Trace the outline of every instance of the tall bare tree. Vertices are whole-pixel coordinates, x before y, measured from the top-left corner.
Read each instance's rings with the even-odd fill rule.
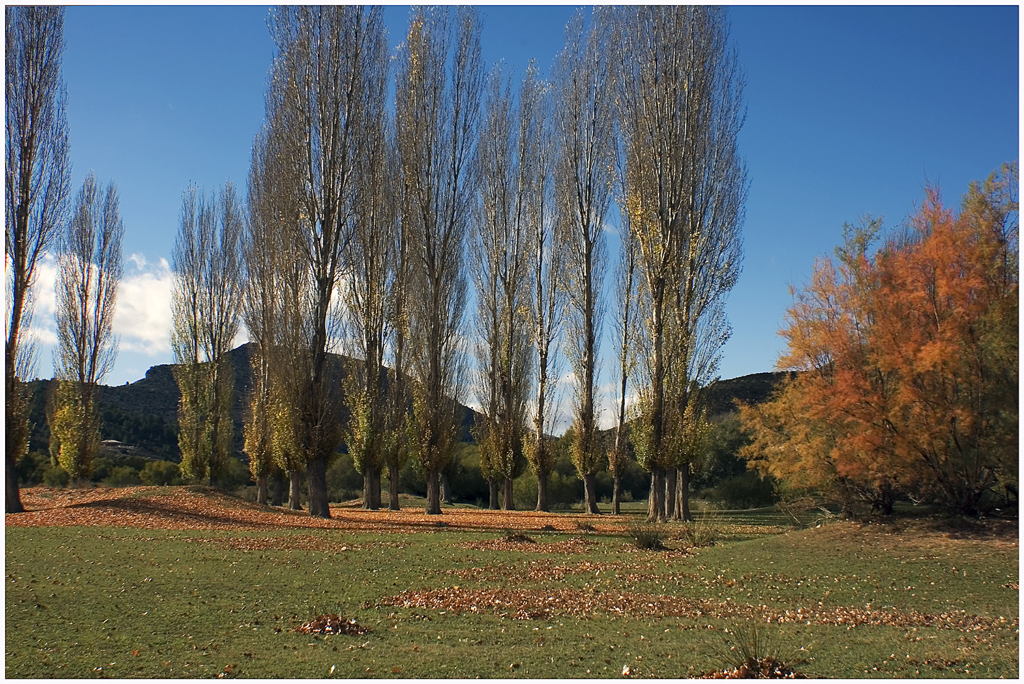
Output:
[[[368,121],[368,97],[378,90],[375,81],[388,76],[379,44],[385,40],[381,9],[350,6],[300,6],[275,8],[270,27],[278,50],[270,86],[287,94],[279,100],[285,112],[287,134],[297,136],[299,157],[296,161],[302,195],[299,226],[302,236],[296,256],[308,273],[308,300],[301,309],[308,322],[305,345],[310,361],[308,377],[302,377],[299,448],[306,455],[310,516],[330,518],[326,485],[326,467],[344,438],[339,419],[342,401],[338,367],[328,358],[340,335],[335,293],[345,270],[345,250],[353,229],[356,177],[359,170],[359,142]]]
[[[408,233],[410,264],[408,293],[411,364],[416,381],[413,386],[416,453],[427,476],[427,514],[440,514],[440,471],[451,461],[458,433],[457,404],[462,395],[465,352],[461,331],[466,299],[466,284],[463,268],[466,232],[476,192],[476,181],[471,166],[476,142],[483,77],[480,56],[480,21],[474,8],[457,10],[455,40],[451,46],[450,14],[447,8],[418,9],[412,17],[407,39],[399,56],[396,100],[397,132],[406,196],[403,226]],[[445,69],[452,46],[450,83]]]
[[[548,378],[557,378],[560,366],[558,352],[566,296],[561,274],[564,261],[562,235],[556,231],[553,171],[556,158],[551,86],[537,78],[535,63],[531,64],[520,92],[520,134],[528,141],[520,143],[526,165],[531,171],[524,175],[526,212],[530,233],[529,277],[532,294],[529,318],[531,341],[535,350],[537,381],[532,434],[526,440],[525,455],[538,480],[538,496],[536,511],[549,511],[547,483],[555,461],[556,452],[544,434],[553,432],[558,406],[558,396],[552,394]]]
[[[604,221],[611,201],[615,158],[614,119],[614,74],[609,56],[611,52],[609,8],[595,8],[587,27],[582,12],[577,13],[566,26],[566,46],[556,60],[554,71],[556,98],[555,115],[558,147],[560,155],[556,170],[556,196],[559,228],[566,247],[566,273],[569,308],[567,354],[575,375],[575,401],[573,461],[584,484],[587,512],[597,513],[596,476],[605,461],[597,438],[596,401],[599,344],[603,310],[603,286],[606,256]]]
[[[119,213],[118,193],[112,181],[103,194],[98,187],[94,174],[90,172],[77,196],[72,216],[58,249],[57,320],[58,346],[54,354],[54,366],[59,386],[51,433],[56,433],[59,444],[58,461],[74,481],[88,479],[99,445],[99,421],[95,395],[97,386],[113,367],[117,353],[117,343],[113,333],[113,321],[122,269],[122,241],[124,229]]]
[[[608,455],[609,469],[613,476],[612,512],[616,515],[620,514],[621,481],[629,460],[629,445],[627,415],[627,390],[630,379],[634,377],[638,347],[637,332],[638,305],[636,287],[636,276],[638,252],[638,244],[631,227],[628,211],[622,206],[619,235],[620,243],[615,293],[616,315],[613,342],[616,349],[619,368],[618,385],[618,410],[614,445]]]
[[[277,146],[283,137],[272,137],[272,124],[267,124],[259,133],[254,141],[248,179],[248,213],[242,247],[244,263],[242,316],[251,345],[250,361],[251,379],[244,424],[244,448],[249,458],[251,474],[257,484],[257,504],[268,504],[268,481],[275,468],[273,441],[275,424],[273,398],[274,370],[281,361],[279,351],[282,309],[282,263],[287,257],[284,231],[281,227],[288,219],[297,220],[297,202],[287,203],[289,185],[280,181],[285,172],[281,167],[280,150]],[[273,117],[273,105],[268,102],[268,117]]]
[[[63,33],[64,7],[5,7],[5,47],[6,69],[5,92],[6,152],[5,181],[5,268],[7,275],[5,365],[5,450],[6,472],[5,509],[7,513],[23,512],[18,486],[17,462],[28,450],[28,401],[22,383],[33,367],[35,348],[27,334],[33,311],[32,291],[38,261],[52,243],[59,229],[66,221],[71,182],[66,114],[66,92],[60,74],[64,46]]]
[[[699,400],[699,390],[713,378],[720,349],[729,333],[720,305],[738,277],[741,258],[741,228],[746,187],[745,167],[737,152],[737,137],[744,117],[741,105],[742,79],[735,54],[728,52],[728,24],[725,9],[701,6],[631,7],[620,12],[618,111],[625,152],[624,196],[630,221],[640,246],[640,267],[648,308],[644,321],[647,339],[647,385],[641,394],[644,408],[638,453],[643,466],[653,473],[648,517],[661,520],[671,514],[666,495],[666,473],[677,464],[683,469],[681,487],[685,488],[689,462],[664,444],[669,428],[669,403],[675,427],[700,414],[690,404]]]
[[[486,460],[504,483],[504,509],[514,510],[513,482],[527,466],[522,447],[527,430],[526,414],[533,373],[529,321],[523,314],[533,308],[528,278],[530,250],[530,202],[536,169],[535,120],[535,94],[536,69],[532,64],[521,89],[519,107],[513,103],[510,82],[499,63],[492,72],[486,99],[486,113],[477,150],[480,198],[471,249],[481,334],[477,345],[478,371],[478,399],[484,409],[484,427],[480,447],[482,463]]]
[[[346,437],[348,452],[364,477],[363,504],[365,509],[376,510],[381,506],[381,475],[394,435],[388,428],[387,373],[385,358],[393,336],[388,307],[388,296],[394,285],[396,273],[397,223],[400,208],[397,181],[399,167],[393,132],[386,109],[389,64],[386,39],[372,45],[379,54],[366,55],[369,63],[382,72],[367,80],[363,132],[359,140],[359,165],[361,169],[355,188],[354,230],[349,246],[343,299],[347,313],[349,339],[361,361],[350,376],[346,392],[350,416]]]
[[[221,476],[234,449],[234,428],[230,413],[234,388],[234,370],[228,354],[238,330],[241,301],[241,243],[244,221],[234,186],[229,181],[218,197],[202,195],[194,185],[183,193],[180,229],[173,252],[174,286],[172,304],[173,331],[172,342],[177,367],[175,373],[181,394],[179,413],[179,444],[182,455],[182,471],[185,476],[198,480],[208,477],[212,485]]]

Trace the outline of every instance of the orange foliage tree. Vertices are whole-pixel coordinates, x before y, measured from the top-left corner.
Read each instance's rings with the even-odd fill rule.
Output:
[[[937,191],[929,188],[924,204],[905,226],[871,253],[882,224],[870,220],[858,227],[844,226],[844,241],[832,259],[819,259],[810,283],[795,295],[782,332],[789,346],[778,366],[800,372],[781,387],[773,401],[760,407],[742,407],[741,417],[754,439],[744,452],[753,466],[794,483],[837,486],[848,500],[856,494],[887,513],[899,491],[941,502],[962,513],[974,512],[983,494],[998,484],[1015,491],[1018,474],[1018,238],[1017,165],[1006,165],[982,184],[972,184],[958,213],[944,207]]]

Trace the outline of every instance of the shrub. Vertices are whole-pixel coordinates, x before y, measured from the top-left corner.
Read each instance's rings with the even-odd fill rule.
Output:
[[[637,548],[651,550],[660,550],[665,548],[664,542],[666,535],[664,528],[655,523],[650,523],[643,520],[635,520],[626,527],[626,534],[632,539],[634,544]]]
[[[739,475],[725,479],[716,486],[705,492],[706,498],[724,508],[733,509],[743,509],[764,507],[774,504],[777,500],[775,484],[771,477],[762,477],[754,471],[748,471]]]
[[[42,480],[45,485],[50,487],[61,488],[66,487],[70,481],[70,475],[64,469],[59,466],[48,466],[43,472]]]
[[[335,458],[327,471],[326,476],[328,500],[332,502],[342,502],[362,497],[363,477],[355,468],[352,457],[348,454],[342,454]],[[382,480],[382,492],[386,490]]]
[[[40,451],[31,451],[18,462],[16,467],[17,469],[20,486],[31,486],[43,482],[44,472],[51,467],[49,455]]]
[[[128,466],[120,466],[111,468],[109,475],[102,482],[111,487],[123,487],[139,485],[142,483],[137,470]]]
[[[143,484],[157,486],[179,485],[184,483],[180,477],[180,472],[178,464],[166,461],[149,461],[139,473],[139,478]]]
[[[248,465],[243,463],[238,457],[230,456],[227,461],[219,479],[215,480],[215,485],[227,491],[233,491],[241,487],[253,484],[250,471]]]

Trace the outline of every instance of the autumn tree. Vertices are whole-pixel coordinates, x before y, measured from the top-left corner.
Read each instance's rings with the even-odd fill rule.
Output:
[[[98,186],[94,174],[90,172],[76,198],[71,219],[58,247],[57,322],[58,345],[54,355],[54,367],[59,385],[51,432],[59,443],[58,462],[75,482],[88,479],[100,444],[99,417],[96,405],[97,386],[113,367],[117,353],[117,343],[113,333],[113,322],[122,270],[122,241],[124,229],[119,213],[118,193],[112,181],[103,193]]]
[[[340,335],[339,319],[334,310],[338,286],[346,268],[345,253],[353,228],[360,143],[374,109],[368,101],[379,90],[378,81],[387,79],[385,52],[378,47],[385,39],[381,9],[350,6],[300,6],[275,8],[269,23],[278,50],[269,87],[283,95],[275,98],[283,109],[284,135],[294,136],[294,167],[301,194],[295,261],[303,269],[309,292],[299,311],[305,320],[303,356],[309,359],[308,371],[300,379],[298,450],[306,456],[310,516],[330,518],[326,484],[326,467],[342,442],[340,372],[329,356]]]
[[[275,459],[274,433],[277,426],[275,402],[280,399],[281,369],[289,364],[285,333],[288,329],[289,311],[285,307],[286,263],[290,262],[289,239],[296,232],[288,228],[298,222],[298,200],[294,181],[289,183],[287,151],[281,144],[289,139],[275,131],[276,121],[264,126],[254,141],[248,181],[248,212],[242,248],[244,263],[242,318],[250,341],[250,384],[244,421],[244,449],[249,458],[250,471],[257,486],[257,504],[268,504],[268,480],[275,470],[282,472]],[[268,117],[273,121],[276,109],[275,103],[267,100]],[[299,468],[292,479],[296,481],[303,470]]]
[[[448,8],[417,9],[412,18],[407,39],[400,54],[396,79],[396,128],[406,196],[402,221],[406,232],[409,261],[407,296],[411,366],[413,376],[415,451],[427,478],[427,514],[441,514],[440,473],[452,458],[458,435],[457,406],[464,390],[465,350],[460,334],[466,301],[466,284],[463,266],[466,235],[476,192],[476,180],[471,162],[475,151],[483,77],[480,56],[480,21],[475,9],[457,10],[454,46]],[[450,83],[446,67],[451,53]]]
[[[554,170],[556,156],[552,109],[552,87],[537,77],[535,64],[530,64],[520,92],[520,146],[526,165],[533,171],[523,176],[525,212],[529,228],[528,285],[531,289],[529,317],[530,337],[535,354],[536,384],[532,434],[525,436],[524,453],[538,481],[537,511],[549,511],[547,480],[554,467],[556,452],[545,435],[553,431],[559,396],[553,394],[548,379],[557,377],[560,369],[558,351],[564,317],[565,291],[561,277],[564,260],[564,246],[555,219]]]
[[[597,435],[597,355],[604,307],[602,294],[606,262],[604,220],[610,204],[614,173],[615,148],[613,111],[615,92],[611,60],[609,9],[595,8],[587,27],[582,12],[575,14],[566,27],[566,46],[556,59],[554,70],[556,143],[560,153],[555,172],[555,186],[558,229],[565,248],[564,274],[569,313],[566,350],[575,378],[574,434],[573,461],[584,484],[586,511],[597,514],[596,475],[604,461]]]
[[[622,211],[619,234],[620,244],[615,290],[615,323],[612,335],[619,368],[618,383],[618,409],[613,448],[608,452],[609,469],[613,477],[612,513],[620,515],[621,480],[630,459],[627,417],[627,389],[636,365],[638,347],[637,330],[638,307],[636,281],[638,245],[630,223],[628,211]]]
[[[664,444],[670,430],[689,430],[680,421],[700,418],[690,402],[699,402],[699,390],[713,380],[719,353],[730,331],[722,313],[723,300],[738,278],[741,255],[741,229],[746,188],[745,167],[738,155],[737,137],[744,118],[741,103],[742,80],[735,54],[728,52],[728,24],[724,8],[700,6],[628,7],[617,16],[618,115],[624,147],[623,202],[639,247],[639,269],[645,307],[645,380],[641,389],[642,423],[637,434],[648,442],[637,453],[652,478],[648,517],[657,521],[673,514],[675,468],[681,473],[680,492],[687,492],[688,464],[681,452]]]
[[[484,414],[480,447],[481,464],[488,464],[492,482],[499,478],[504,481],[504,509],[514,510],[513,481],[526,468],[523,446],[526,433],[527,401],[532,381],[532,359],[528,318],[522,314],[532,308],[528,276],[531,231],[529,209],[537,169],[536,120],[536,68],[531,66],[521,87],[519,107],[512,102],[511,85],[499,63],[492,72],[486,98],[486,113],[477,150],[480,196],[472,239],[472,258],[480,335],[477,345],[478,384],[477,395]],[[495,507],[493,484],[491,507]]]
[[[350,340],[359,361],[348,379],[347,393],[350,418],[346,433],[347,448],[357,470],[364,475],[363,504],[365,509],[378,510],[381,504],[381,473],[394,441],[405,435],[391,431],[388,423],[386,354],[393,338],[392,322],[389,317],[389,293],[395,284],[398,219],[400,211],[398,181],[400,171],[391,123],[386,111],[388,68],[387,39],[372,43],[378,54],[368,54],[366,58],[382,72],[366,80],[365,123],[358,144],[358,164],[362,170],[355,185],[353,234],[348,248],[343,290],[348,325],[346,338]]]
[[[779,367],[802,371],[760,415],[743,412],[756,440],[746,451],[762,469],[791,479],[803,460],[790,444],[810,433],[819,440],[817,459],[828,461],[815,472],[832,474],[883,512],[891,511],[894,497],[902,491],[939,501],[963,514],[976,511],[982,495],[1000,481],[1016,485],[1018,264],[1017,166],[1009,164],[982,184],[972,184],[958,213],[943,206],[937,191],[929,188],[924,204],[905,226],[872,251],[881,228],[878,221],[844,229],[844,242],[833,259],[819,259],[810,283],[797,293],[783,332],[789,348]],[[764,416],[774,417],[773,431],[766,430]],[[797,405],[801,411],[785,413],[781,407]]]
[[[5,121],[6,125],[5,208],[6,331],[5,354],[5,455],[6,467],[5,512],[12,513],[24,512],[19,493],[16,464],[29,448],[28,401],[23,385],[33,366],[35,348],[28,334],[34,307],[32,297],[37,265],[66,221],[71,184],[65,90],[60,72],[64,46],[63,31],[64,7],[5,7]]]
[[[241,241],[244,221],[234,186],[229,181],[218,195],[206,196],[192,185],[183,194],[179,233],[173,251],[174,286],[172,293],[172,346],[176,362],[175,375],[181,394],[179,409],[179,445],[182,455],[181,474],[196,481],[209,477],[211,485],[222,475],[234,450],[234,428],[231,411],[234,388],[234,368],[228,355],[238,330],[241,299]]]

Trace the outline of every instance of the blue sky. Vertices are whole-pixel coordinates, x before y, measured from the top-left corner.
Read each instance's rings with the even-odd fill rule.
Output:
[[[790,300],[787,288],[810,277],[815,257],[830,252],[840,238],[842,224],[871,214],[893,228],[916,209],[927,183],[940,185],[948,202],[955,202],[970,182],[1019,157],[1019,11],[1016,5],[979,7],[798,7],[746,6],[730,8],[731,38],[746,76],[747,119],[739,147],[747,162],[750,185],[744,228],[744,269],[726,307],[734,333],[723,352],[722,378],[771,370],[783,345],[776,334]],[[64,78],[67,88],[74,193],[90,170],[119,186],[125,230],[125,272],[115,329],[121,338],[119,360],[107,384],[137,381],[151,365],[171,362],[168,265],[177,227],[182,192],[191,182],[212,190],[231,179],[244,195],[252,139],[262,122],[264,85],[274,51],[264,6],[97,7],[71,6],[65,16]],[[502,57],[520,76],[533,57],[545,73],[564,43],[564,25],[575,9],[570,6],[484,6],[483,58],[487,69]],[[36,375],[52,376],[53,267],[51,261],[41,274],[35,323],[41,344]],[[408,22],[409,8],[393,5],[384,11],[393,47],[401,41]],[[605,347],[604,383],[614,371],[610,347]]]

